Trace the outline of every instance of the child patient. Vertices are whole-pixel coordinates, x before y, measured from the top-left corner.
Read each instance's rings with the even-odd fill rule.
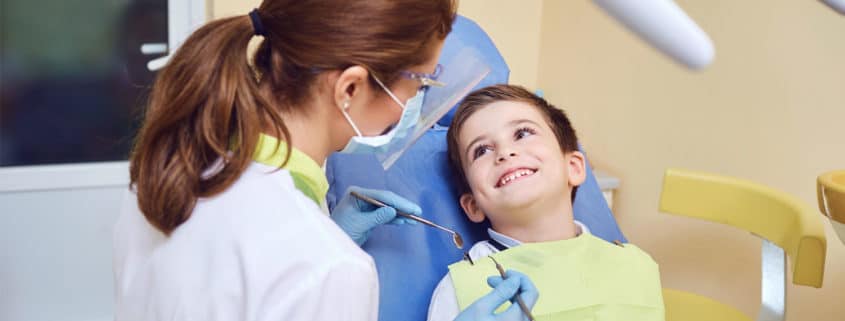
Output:
[[[478,223],[489,220],[489,240],[476,243],[469,251],[470,261],[462,261],[449,266],[450,272],[440,282],[434,292],[429,309],[428,321],[452,320],[471,303],[489,291],[485,281],[489,276],[498,274],[491,256],[506,269],[513,269],[528,275],[538,289],[540,296],[531,313],[540,320],[665,320],[658,267],[648,254],[631,244],[614,244],[593,236],[586,228],[574,221],[572,204],[577,188],[586,178],[585,157],[579,150],[574,130],[564,112],[519,86],[499,85],[477,90],[466,97],[459,107],[447,135],[449,158],[459,180],[460,204],[469,220]]]

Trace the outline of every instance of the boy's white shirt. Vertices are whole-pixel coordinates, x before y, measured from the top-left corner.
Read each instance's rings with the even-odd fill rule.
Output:
[[[460,312],[460,308],[458,304],[453,283],[449,274],[445,275],[438,284],[433,293],[428,312],[428,321],[452,321]],[[475,243],[470,250],[468,254],[473,262],[500,251],[487,240]],[[488,228],[488,234],[490,238],[509,248],[520,245],[522,242]],[[579,221],[575,220],[574,222],[579,229],[577,236],[590,233],[589,229]]]

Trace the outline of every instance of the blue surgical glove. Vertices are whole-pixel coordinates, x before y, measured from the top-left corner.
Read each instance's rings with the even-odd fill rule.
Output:
[[[490,293],[478,299],[459,314],[454,321],[527,321],[528,317],[523,313],[516,301],[516,295],[519,294],[530,310],[537,301],[539,294],[536,288],[527,276],[519,272],[512,270],[508,270],[504,280],[499,276],[488,277],[487,282],[493,289]],[[503,312],[496,314],[494,311],[506,301],[511,301],[512,304]]]
[[[343,197],[331,213],[332,220],[354,240],[358,245],[362,245],[368,238],[371,230],[377,226],[387,223],[392,224],[416,224],[416,221],[396,216],[396,209],[409,214],[419,215],[423,212],[418,205],[389,191],[369,189],[354,186],[350,186]],[[350,194],[351,191],[370,197],[388,205],[388,207],[381,207],[373,205]]]

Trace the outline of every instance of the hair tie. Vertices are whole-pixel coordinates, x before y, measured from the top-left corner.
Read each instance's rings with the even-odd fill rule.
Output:
[[[265,30],[257,9],[253,9],[249,14],[255,35],[262,36],[266,36],[266,30]]]

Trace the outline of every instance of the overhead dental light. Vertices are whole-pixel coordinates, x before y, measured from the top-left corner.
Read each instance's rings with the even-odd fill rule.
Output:
[[[714,60],[714,48],[711,40],[705,32],[672,0],[592,0],[603,10],[641,38],[663,53],[680,63],[693,70],[699,70],[707,66]]]
[[[832,9],[836,11],[841,14],[845,15],[845,0],[821,0],[821,2],[822,2]]]
[[[699,70],[709,65],[714,57],[714,48],[711,40],[705,32],[672,0],[592,0],[604,11],[658,50],[680,63],[693,70]],[[845,0],[819,0],[824,4],[841,14],[845,15]]]

